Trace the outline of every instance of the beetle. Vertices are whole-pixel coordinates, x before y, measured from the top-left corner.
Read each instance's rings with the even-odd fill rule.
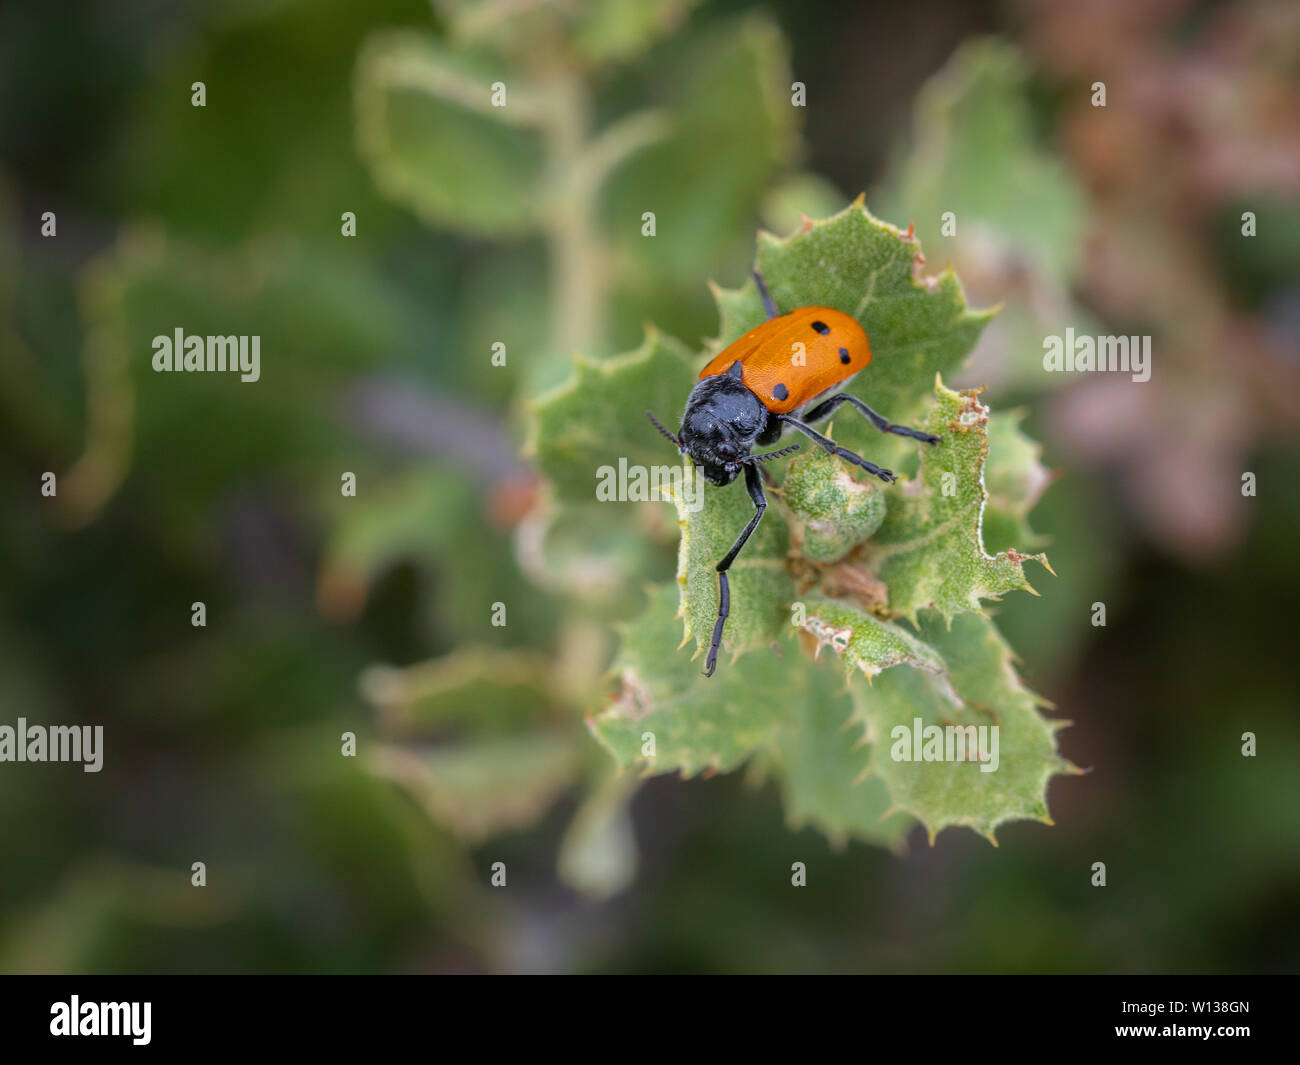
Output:
[[[751,449],[776,443],[789,426],[829,452],[859,466],[888,484],[898,479],[895,474],[840,446],[812,427],[847,402],[879,430],[937,445],[939,436],[891,423],[855,396],[839,391],[872,361],[868,336],[853,316],[826,306],[806,306],[779,314],[758,271],[752,272],[768,319],[732,343],[705,366],[687,399],[679,433],[672,433],[649,411],[645,412],[655,427],[698,466],[709,483],[726,487],[742,473],[756,512],[716,567],[719,581],[719,606],[703,674],[712,677],[730,606],[728,570],[763,517],[767,504],[759,464],[800,449],[798,443],[760,455]]]

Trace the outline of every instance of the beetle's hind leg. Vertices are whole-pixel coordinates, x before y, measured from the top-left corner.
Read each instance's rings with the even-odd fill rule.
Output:
[[[780,416],[784,422],[807,436],[830,453],[859,466],[888,484],[897,480],[897,476],[890,470],[879,467],[851,451],[838,445],[832,440],[805,423],[789,415]]]
[[[717,657],[730,608],[730,592],[727,571],[764,515],[767,503],[758,469],[752,465],[745,467],[746,488],[757,510],[725,556],[716,566],[719,582],[719,608],[712,634],[704,671],[704,676],[712,676],[715,670]]]
[[[856,397],[847,393],[838,393],[805,413],[804,417],[808,422],[813,423],[827,419],[842,403],[848,403],[857,410],[881,432],[912,438],[934,445],[940,442],[940,437],[923,431],[891,423]]]

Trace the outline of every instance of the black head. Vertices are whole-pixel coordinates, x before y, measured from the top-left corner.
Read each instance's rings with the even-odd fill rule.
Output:
[[[736,362],[726,374],[710,376],[696,383],[687,401],[678,438],[664,432],[701,468],[706,479],[716,485],[727,485],[735,479],[750,456],[754,442],[767,424],[767,412],[761,402],[743,383],[740,363]]]
[[[688,398],[679,435],[675,435],[659,423],[650,411],[645,412],[654,425],[701,469],[706,479],[715,485],[724,486],[734,481],[744,466],[785,456],[800,449],[797,444],[759,455],[750,454],[754,443],[767,425],[769,413],[755,394],[743,384],[741,363],[737,360],[726,374],[707,377],[698,382]]]

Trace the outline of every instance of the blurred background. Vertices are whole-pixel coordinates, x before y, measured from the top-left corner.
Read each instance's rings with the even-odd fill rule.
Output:
[[[130,3],[7,4],[0,17],[0,720],[104,725],[105,768],[0,763],[0,968],[6,971],[728,971],[1179,972],[1296,971],[1300,951],[1300,732],[1294,674],[1300,510],[1300,6],[1164,0],[859,3],[419,0]],[[600,360],[638,344],[646,321],[698,348],[718,327],[708,281],[742,283],[760,226],[782,234],[862,193],[876,216],[917,231],[931,267],[953,263],[974,306],[1005,303],[959,383],[987,385],[995,409],[1019,408],[1057,478],[1033,512],[1058,576],[997,610],[1027,681],[1075,725],[1059,735],[1063,754],[1091,773],[1052,781],[1054,826],[1009,825],[995,848],[965,829],[913,834],[904,855],[786,827],[776,787],[730,777],[622,781],[583,724],[609,693],[613,630],[675,566],[672,511],[590,516],[554,509],[524,456],[529,398],[567,377],[575,351]],[[151,339],[175,329],[262,336],[259,383],[151,372]],[[1042,337],[1077,332],[1153,335],[1152,381],[1042,373]],[[791,859],[809,863],[810,887],[789,888]],[[511,95],[495,112],[481,89],[498,80]],[[639,235],[645,209],[660,218],[654,242]],[[1108,887],[1089,886],[1092,862],[1107,862]],[[956,239],[939,233],[944,210],[961,219]],[[192,862],[206,862],[208,887],[190,887]],[[789,106],[791,82],[806,84],[807,107]],[[341,472],[357,474],[356,498],[340,495]],[[508,888],[488,883],[496,861],[507,863]],[[43,472],[58,474],[57,497],[40,495]]]

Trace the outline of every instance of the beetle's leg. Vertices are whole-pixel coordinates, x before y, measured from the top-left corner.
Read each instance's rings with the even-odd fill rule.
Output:
[[[764,515],[767,503],[758,471],[754,466],[745,466],[746,487],[756,509],[755,513],[725,556],[716,566],[719,580],[719,608],[705,665],[704,676],[712,676],[715,669],[717,656],[730,607],[729,579],[726,572]]]
[[[892,471],[880,467],[864,459],[855,453],[839,446],[830,439],[803,422],[789,415],[780,415],[781,420],[804,434],[827,450],[831,454],[837,455],[863,468],[887,483],[898,479]]]
[[[751,272],[756,283],[760,297],[769,318],[774,318],[779,316],[779,312],[771,299],[762,276],[756,269]]]
[[[891,423],[856,397],[847,393],[839,393],[805,413],[804,418],[809,422],[817,422],[829,417],[842,403],[849,403],[871,422],[879,431],[912,438],[935,445],[940,442],[940,438],[930,433]]]

